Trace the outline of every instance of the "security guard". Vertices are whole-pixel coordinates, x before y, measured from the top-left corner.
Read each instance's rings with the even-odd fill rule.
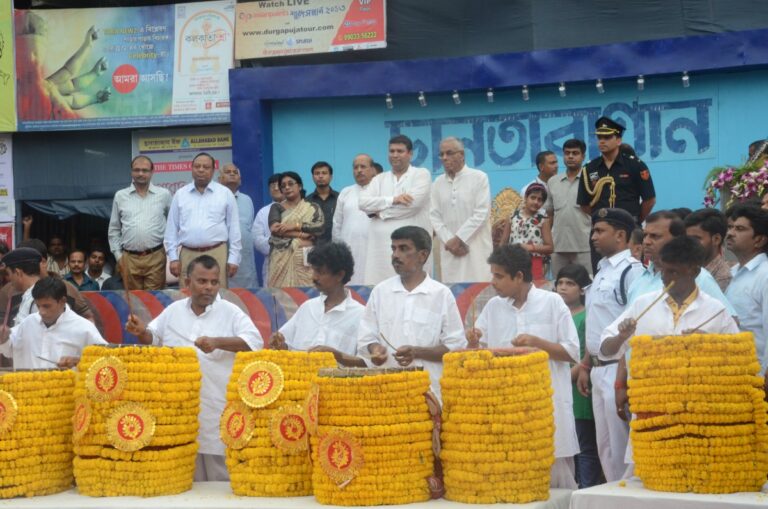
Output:
[[[587,215],[601,208],[619,208],[627,211],[634,217],[638,224],[650,213],[655,203],[655,192],[650,173],[646,165],[634,156],[620,152],[622,137],[625,127],[607,117],[600,117],[596,123],[596,135],[601,156],[590,161],[582,170],[578,193],[577,202]]]

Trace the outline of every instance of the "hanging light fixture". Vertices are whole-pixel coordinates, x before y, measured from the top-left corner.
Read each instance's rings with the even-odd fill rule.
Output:
[[[385,101],[387,109],[393,109],[394,105],[393,104],[393,100],[391,96],[391,94],[387,93],[385,99]]]
[[[645,80],[643,75],[639,75],[637,79],[637,90],[639,91],[643,91],[644,89],[645,84]]]
[[[427,105],[427,101],[425,95],[423,91],[420,91],[418,97],[418,101],[420,106],[422,107],[426,107]]]
[[[453,90],[452,97],[452,99],[455,105],[457,105],[461,104],[461,99],[458,91],[457,90]]]
[[[604,86],[602,80],[603,79],[598,79],[595,86],[596,86],[596,89],[599,94],[604,94],[605,92]]]
[[[494,101],[494,92],[492,88],[488,88],[486,94],[487,102],[489,103],[493,103]]]
[[[688,74],[687,71],[684,71],[682,77],[682,85],[685,89],[686,88],[690,87],[690,79]]]
[[[566,87],[564,82],[560,82],[558,89],[558,90],[560,97],[566,97]]]
[[[524,85],[522,88],[521,94],[524,101],[528,101],[530,98],[529,91],[527,85]]]

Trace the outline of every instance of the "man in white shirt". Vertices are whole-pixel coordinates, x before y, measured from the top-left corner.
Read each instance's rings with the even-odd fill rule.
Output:
[[[391,233],[391,262],[397,274],[377,285],[371,292],[359,327],[358,338],[358,355],[369,359],[373,365],[391,367],[421,366],[430,373],[432,391],[440,399],[440,379],[443,371],[442,358],[444,354],[465,345],[463,326],[453,294],[448,287],[431,279],[423,268],[431,252],[431,237],[425,229],[413,226],[404,226]]]
[[[364,284],[364,277],[366,261],[368,234],[371,220],[366,213],[359,209],[359,193],[366,188],[376,174],[372,158],[366,154],[359,154],[353,160],[353,176],[356,183],[341,190],[337,200],[333,218],[332,237],[334,241],[343,241],[350,247],[355,264],[355,270],[350,283],[354,285]]]
[[[106,256],[106,252],[100,248],[93,248],[88,255],[88,263],[86,269],[87,276],[93,281],[97,283],[100,289],[105,281],[112,276],[105,270]]]
[[[563,144],[563,154],[566,170],[565,174],[552,176],[548,181],[548,202],[551,208],[546,212],[553,222],[552,229],[554,251],[551,257],[551,269],[553,277],[557,277],[561,268],[568,264],[581,264],[592,274],[592,267],[589,240],[591,228],[591,221],[589,216],[583,212],[577,202],[580,174],[584,160],[586,149],[585,143],[578,139],[570,139]]]
[[[268,281],[269,259],[270,248],[269,239],[271,234],[268,222],[269,211],[274,203],[279,203],[283,201],[283,196],[279,186],[281,175],[279,172],[270,176],[268,180],[268,186],[272,202],[262,207],[256,214],[251,230],[255,249],[264,256],[261,273],[261,284],[266,287]]]
[[[173,347],[196,347],[202,375],[200,395],[199,433],[198,438],[199,445],[195,476],[195,481],[228,481],[229,477],[224,460],[225,448],[219,437],[219,419],[226,403],[226,387],[233,368],[235,352],[257,350],[263,348],[263,339],[250,318],[239,307],[218,297],[221,273],[218,262],[208,254],[192,259],[187,268],[186,283],[191,296],[173,303],[146,326],[136,315],[130,315],[125,330],[136,335],[141,343]]]
[[[753,333],[758,357],[761,364],[761,375],[765,375],[768,363],[768,255],[768,212],[755,205],[738,205],[727,211],[728,223],[726,242],[728,249],[732,251],[737,258],[738,264],[732,268],[732,278],[725,295],[733,305],[739,318],[739,328]],[[766,392],[768,392],[768,381],[766,381]]]
[[[37,311],[32,294],[32,289],[41,276],[41,265],[42,257],[39,252],[34,249],[26,247],[21,247],[13,250],[2,257],[2,265],[7,269],[9,278],[9,283],[14,291],[22,294],[21,301],[19,305],[18,311],[12,322],[14,326],[19,324],[28,316]],[[9,294],[9,301],[11,297]]]
[[[391,233],[402,226],[417,226],[431,232],[430,205],[431,174],[428,169],[410,166],[413,153],[413,143],[407,136],[399,135],[392,138],[389,143],[389,160],[392,170],[375,176],[368,187],[360,192],[358,207],[371,218],[368,240],[365,271],[365,284],[374,285],[396,275],[387,257]],[[431,255],[425,263],[429,273],[432,269]]]
[[[314,247],[309,253],[308,262],[313,271],[313,283],[321,295],[304,302],[287,322],[270,339],[270,348],[333,353],[339,365],[349,367],[366,367],[365,362],[357,356],[357,336],[358,326],[365,307],[355,300],[345,286],[354,272],[354,261],[347,245],[339,242],[331,242]]]
[[[600,358],[606,360],[619,359],[630,354],[629,339],[636,335],[676,335],[693,333],[720,334],[734,334],[739,332],[736,322],[721,302],[699,289],[696,280],[705,259],[704,249],[698,241],[691,237],[681,236],[667,242],[661,250],[659,264],[665,288],[674,281],[665,299],[652,304],[664,293],[664,289],[643,295],[629,305],[621,315],[601,333]],[[628,444],[624,460],[629,466],[623,477],[631,477],[633,470],[631,441]],[[646,314],[640,316],[647,309]]]
[[[170,207],[164,241],[167,256],[170,261],[169,270],[176,277],[186,273],[186,267],[192,259],[202,255],[209,255],[216,259],[219,265],[226,268],[221,279],[221,285],[227,288],[227,280],[236,274],[241,258],[241,236],[237,203],[231,191],[217,182],[212,181],[215,169],[215,159],[210,155],[204,152],[197,155],[192,162],[192,182],[184,186],[175,193]],[[179,281],[184,288],[186,277]]]
[[[257,277],[254,254],[254,244],[252,240],[251,231],[254,220],[254,207],[251,197],[240,191],[241,181],[241,172],[235,165],[230,163],[223,166],[220,173],[219,182],[234,194],[237,205],[241,236],[241,261],[236,274],[229,282],[229,286],[235,288],[253,288],[257,286]]]
[[[624,311],[627,301],[627,289],[644,269],[639,261],[632,258],[627,242],[635,225],[635,219],[623,209],[609,208],[598,210],[592,217],[593,227],[592,240],[596,250],[603,256],[598,265],[598,271],[586,293],[586,325],[585,336],[587,351],[581,362],[577,383],[578,389],[586,397],[589,393],[589,380],[592,385],[592,401],[599,457],[606,480],[610,482],[620,480],[627,468],[624,458],[629,432],[628,424],[617,414],[614,389],[618,360],[604,361],[598,358],[601,335],[604,329]]]
[[[519,245],[505,245],[496,248],[488,259],[491,275],[491,282],[498,295],[489,300],[475,323],[475,328],[468,331],[467,336],[470,345],[476,345],[482,337],[490,348],[501,348],[513,346],[524,346],[538,348],[548,353],[552,383],[555,429],[554,443],[556,460],[552,468],[551,487],[576,490],[574,455],[579,453],[578,438],[576,434],[570,373],[570,366],[579,356],[579,339],[570,311],[558,294],[536,288],[532,283],[531,255]]]
[[[489,181],[485,172],[467,167],[465,161],[464,144],[454,136],[442,140],[439,153],[445,172],[432,184],[430,213],[431,223],[441,243],[440,259],[441,271],[440,280],[445,283],[484,281],[488,279],[486,260],[493,249],[489,217],[491,204]]]
[[[37,311],[29,315],[17,326],[11,329],[4,325],[0,326],[0,354],[13,359],[14,369],[30,369],[71,368],[77,365],[84,346],[106,344],[93,323],[81,317],[72,311],[67,304],[67,291],[64,281],[59,278],[46,277],[37,281],[31,291]]]

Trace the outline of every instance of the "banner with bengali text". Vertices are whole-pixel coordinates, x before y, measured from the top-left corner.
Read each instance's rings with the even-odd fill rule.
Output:
[[[12,0],[0,0],[0,132],[11,132],[16,130],[15,95],[14,56],[13,17]]]
[[[237,59],[262,58],[386,47],[386,0],[262,0],[237,4],[236,21],[235,55]]]
[[[19,130],[86,129],[224,123],[229,121],[228,71],[233,65],[234,0],[222,0],[213,2],[122,8],[35,10],[15,10],[16,69],[19,85],[17,104]]]

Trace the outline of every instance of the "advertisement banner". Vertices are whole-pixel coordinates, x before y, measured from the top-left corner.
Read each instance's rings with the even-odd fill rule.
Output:
[[[219,58],[221,45],[232,45],[231,26],[234,22],[234,0],[216,2],[124,8],[36,10],[19,10],[15,11],[16,43],[16,70],[19,82],[18,109],[19,130],[81,129],[227,122],[229,118],[227,94],[221,101],[221,81],[227,91],[227,75],[233,59]],[[179,104],[185,104],[192,97],[204,100],[209,93],[227,106],[215,109],[189,107],[184,114],[175,114],[174,107],[178,98]],[[215,23],[198,17],[203,5],[217,15],[229,17],[229,23]],[[200,57],[208,58],[209,52],[218,65],[189,65]],[[212,47],[208,38],[212,29],[215,38]],[[229,29],[229,36],[221,31]]]
[[[229,127],[214,126],[210,127],[156,130],[141,130],[132,132],[132,158],[141,155],[146,155],[153,161],[154,169],[152,183],[167,189],[173,194],[182,187],[192,181],[191,172],[191,165],[193,157],[201,152],[208,152],[215,160],[215,167],[217,172],[221,166],[232,161],[232,139]],[[217,174],[214,178],[219,179]]]
[[[15,88],[14,67],[14,48],[12,8],[12,0],[0,0],[0,132],[11,132],[16,130]]]
[[[14,237],[14,223],[2,223],[0,226],[0,242],[4,243],[10,248],[8,249],[13,249],[15,244]]]
[[[236,28],[235,55],[237,59],[260,58],[386,47],[386,0],[263,0],[254,2],[238,3],[236,11]]]
[[[0,222],[13,222],[15,218],[14,179],[13,179],[12,134],[0,134]]]

